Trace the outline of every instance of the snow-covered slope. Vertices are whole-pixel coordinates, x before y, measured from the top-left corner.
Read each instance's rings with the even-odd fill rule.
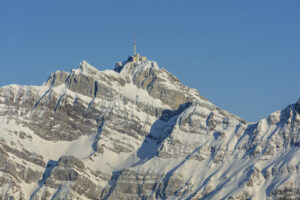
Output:
[[[182,85],[177,78],[165,70],[159,68],[156,62],[144,61],[139,64],[132,62],[117,63],[115,70],[99,71],[83,60],[78,69],[69,72],[58,71],[52,74],[42,86],[27,86],[11,85],[0,88],[0,199],[184,199],[300,199],[300,101],[272,114],[256,123],[248,123],[242,119],[215,106],[195,90]]]

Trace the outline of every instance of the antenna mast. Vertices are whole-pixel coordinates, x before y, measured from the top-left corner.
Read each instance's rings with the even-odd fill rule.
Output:
[[[136,54],[136,41],[134,37],[134,57]]]

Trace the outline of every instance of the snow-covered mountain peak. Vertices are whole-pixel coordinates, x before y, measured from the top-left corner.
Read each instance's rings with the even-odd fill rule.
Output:
[[[278,125],[283,126],[287,124],[295,123],[299,123],[297,122],[300,121],[300,103],[299,99],[296,103],[288,105],[284,109],[280,110],[278,110],[270,114],[267,118],[261,120],[259,121],[266,120],[267,120],[268,124],[271,125]]]
[[[280,198],[296,199],[300,197],[300,101],[272,114],[256,123],[247,123],[242,119],[216,106],[200,95],[198,91],[185,86],[173,75],[153,61],[144,60],[138,63],[130,61],[118,62],[114,70],[100,71],[84,61],[75,69],[70,72],[59,71],[53,72],[43,86],[20,86],[12,85],[0,88],[0,199],[157,199],[282,199]]]
[[[71,73],[59,71],[52,73],[46,84],[50,87],[54,87],[65,83],[67,89],[91,97],[101,97],[106,96],[115,97],[119,94],[128,96],[130,92],[129,87],[133,93],[134,87],[141,91],[143,90],[149,96],[142,98],[155,99],[152,101],[160,100],[160,102],[169,108],[176,109],[183,103],[196,101],[201,102],[201,105],[215,109],[217,107],[208,101],[206,98],[202,97],[196,89],[189,88],[181,83],[178,78],[173,75],[163,68],[159,68],[157,63],[154,61],[147,60],[138,63],[130,61],[118,62],[114,70],[110,70],[100,71],[85,61],[81,62],[78,69],[73,69]],[[233,117],[239,118],[225,111],[224,112]],[[131,99],[136,99],[136,97],[131,97]],[[88,90],[85,88],[91,88]]]
[[[300,115],[300,97],[295,105],[296,110]]]
[[[80,72],[81,73],[87,75],[91,75],[99,72],[100,71],[91,65],[85,60],[83,60],[80,64],[78,68]]]
[[[150,71],[159,70],[159,68],[156,62],[154,61],[147,60],[140,63],[130,62],[128,62],[121,67],[120,75],[124,77],[130,77],[130,79],[135,78],[140,75],[140,74],[144,72],[145,73],[149,73]]]

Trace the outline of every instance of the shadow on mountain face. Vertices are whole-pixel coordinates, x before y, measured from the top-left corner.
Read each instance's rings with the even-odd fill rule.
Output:
[[[174,128],[177,123],[180,114],[190,107],[193,104],[190,102],[186,102],[188,103],[181,104],[177,110],[170,110],[168,109],[163,111],[161,115],[153,124],[150,130],[150,134],[146,136],[140,148],[138,149],[137,154],[138,158],[140,158],[140,161],[133,166],[135,166],[143,163],[157,155],[161,146],[161,145],[164,141],[164,140],[170,136]]]
[[[132,166],[136,166],[143,163],[144,163],[157,155],[161,146],[165,139],[170,136],[176,124],[181,113],[183,112],[193,104],[187,101],[187,103],[181,104],[177,110],[170,110],[168,109],[163,111],[159,119],[156,120],[151,127],[150,134],[146,136],[140,148],[138,149],[137,154],[138,158],[141,160]],[[109,199],[114,190],[116,185],[119,178],[122,173],[122,170],[114,171],[107,187],[102,192],[101,198],[105,199]],[[174,172],[169,172],[172,173]]]
[[[49,160],[46,167],[41,180],[38,183],[39,187],[30,195],[30,200],[34,199],[34,198],[37,193],[43,186],[46,182],[47,180],[50,176],[52,171],[58,164],[59,160],[58,161],[50,160]]]
[[[159,188],[159,189],[156,193],[156,198],[168,199],[167,198],[166,190],[170,180],[173,175],[177,169],[178,169],[185,164],[187,160],[188,160],[204,146],[207,144],[205,144],[197,147],[189,154],[178,164],[168,172],[167,172],[165,176],[162,180],[162,183],[160,183]],[[209,179],[206,180],[207,183],[209,180],[216,172],[210,176]]]
[[[122,170],[118,170],[113,172],[111,178],[108,183],[108,187],[107,185],[103,190],[101,194],[101,199],[106,200],[110,197],[116,186],[117,182],[119,178],[122,173]]]

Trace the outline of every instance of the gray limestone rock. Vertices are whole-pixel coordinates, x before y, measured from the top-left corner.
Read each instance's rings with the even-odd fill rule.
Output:
[[[130,57],[127,61],[117,63],[114,70],[99,71],[83,60],[78,69],[69,72],[58,71],[52,74],[42,86],[21,86],[13,85],[0,88],[0,199],[217,199],[257,199],[261,198],[272,199],[297,199],[300,195],[300,167],[299,163],[300,129],[300,100],[284,109],[273,113],[268,117],[256,123],[250,123],[212,104],[195,90],[185,86],[174,76],[164,69],[160,69],[155,62],[143,61],[137,65]],[[262,198],[255,190],[265,191]]]

